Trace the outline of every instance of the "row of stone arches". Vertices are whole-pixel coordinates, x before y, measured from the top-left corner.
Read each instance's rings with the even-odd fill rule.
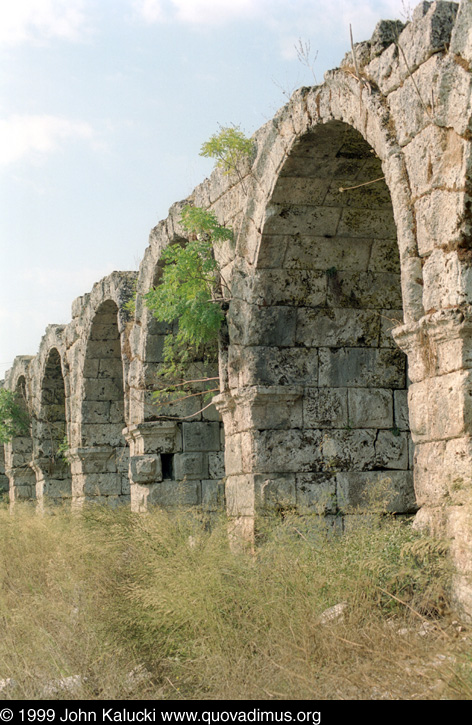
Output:
[[[247,538],[253,537],[258,515],[271,508],[291,507],[305,517],[322,509],[337,526],[379,478],[390,481],[392,510],[405,514],[420,508],[417,521],[449,536],[458,570],[456,588],[465,607],[471,603],[470,495],[472,454],[470,399],[470,175],[472,114],[469,30],[472,25],[470,4],[422,3],[397,40],[398,22],[380,22],[371,40],[355,47],[362,73],[355,78],[351,56],[318,87],[300,89],[277,115],[255,134],[256,158],[247,163],[244,182],[216,172],[152,230],[139,273],[113,273],[73,304],[71,324],[48,328],[37,357],[17,359],[4,384],[20,391],[32,411],[32,438],[15,440],[5,448],[5,465],[12,498],[69,499],[76,507],[91,499],[112,505],[126,501],[139,512],[151,505],[196,505],[211,513],[223,505],[236,528]],[[155,410],[153,391],[168,328],[151,317],[143,296],[159,279],[162,249],[169,244],[186,242],[179,215],[187,202],[213,210],[222,224],[233,227],[236,243],[223,242],[214,251],[229,286],[228,340],[219,353],[220,392],[209,409],[196,397],[171,410]],[[70,467],[65,470],[56,459],[57,445],[65,431],[68,439]],[[135,313],[127,304],[136,292]]]

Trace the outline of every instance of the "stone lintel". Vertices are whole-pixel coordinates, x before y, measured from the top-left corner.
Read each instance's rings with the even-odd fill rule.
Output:
[[[182,447],[181,434],[179,424],[175,421],[168,420],[164,421],[152,421],[138,424],[134,424],[124,429],[123,434],[130,447],[130,456],[136,456],[158,453],[172,453],[180,451]]]

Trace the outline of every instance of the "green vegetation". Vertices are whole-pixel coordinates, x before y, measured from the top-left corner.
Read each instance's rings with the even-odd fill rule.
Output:
[[[226,240],[230,241],[233,237],[231,230],[219,224],[214,213],[199,207],[186,206],[182,212],[181,223],[189,234],[189,240],[183,247],[177,244],[167,247],[162,254],[163,268],[161,282],[145,296],[145,302],[157,320],[171,325],[177,320],[178,328],[166,335],[164,346],[164,363],[159,374],[163,387],[155,394],[161,399],[171,394],[186,395],[189,389],[187,385],[189,367],[199,361],[203,370],[217,360],[218,334],[225,317],[225,304],[222,294],[222,278],[213,251],[213,244]]]
[[[16,437],[28,434],[29,430],[29,418],[22,401],[18,394],[3,388],[0,391],[0,444],[4,444]]]
[[[154,510],[144,517],[124,509],[112,511],[94,507],[77,516],[62,511],[43,517],[17,505],[13,515],[0,508],[0,611],[3,625],[0,646],[1,698],[38,699],[245,699],[472,699],[471,632],[459,628],[448,608],[448,574],[443,548],[414,532],[408,522],[383,515],[359,516],[360,526],[341,537],[329,532],[323,517],[269,519],[255,555],[229,551],[226,520],[213,520],[211,527],[202,525],[202,517],[188,512],[170,513]],[[323,620],[325,609],[344,602],[343,615]]]
[[[201,147],[200,155],[208,158],[212,158],[216,160],[215,166],[222,169],[225,174],[236,173],[241,180],[241,166],[244,160],[252,156],[254,149],[254,142],[246,137],[237,125],[229,127],[221,127],[219,133],[215,134],[206,142]]]

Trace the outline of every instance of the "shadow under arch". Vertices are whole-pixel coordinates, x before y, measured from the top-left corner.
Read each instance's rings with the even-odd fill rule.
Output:
[[[70,465],[65,454],[60,453],[62,448],[67,448],[67,421],[65,384],[60,353],[56,347],[52,347],[48,352],[40,382],[39,401],[39,406],[35,421],[34,450],[34,459],[33,466],[36,473],[36,494],[38,505],[42,506],[46,503],[62,503],[70,499],[72,494]]]
[[[247,269],[233,277],[233,297],[229,317],[229,395],[223,396],[219,405],[225,418],[228,513],[252,535],[255,513],[287,507],[307,516],[322,510],[336,523],[362,503],[377,482],[385,482],[390,498],[389,509],[400,513],[415,510],[412,474],[412,449],[408,425],[406,356],[395,345],[390,331],[403,320],[400,259],[391,199],[379,157],[356,129],[340,120],[315,125],[295,141],[280,170],[267,204],[255,263],[249,284]]]
[[[128,474],[129,457],[125,439],[122,434],[125,424],[123,361],[121,339],[118,322],[118,305],[109,299],[101,303],[95,311],[86,343],[82,385],[82,398],[80,416],[80,447],[71,450],[73,503],[75,507],[89,501],[112,505],[130,501]]]
[[[9,481],[9,498],[11,506],[19,502],[35,500],[36,494],[36,477],[32,466],[33,458],[33,439],[31,433],[31,403],[29,397],[26,374],[20,374],[12,386],[17,397],[17,401],[23,409],[30,421],[28,433],[14,437],[5,447],[5,471]]]

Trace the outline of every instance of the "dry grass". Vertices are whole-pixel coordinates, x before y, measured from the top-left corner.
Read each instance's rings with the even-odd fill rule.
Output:
[[[1,698],[171,699],[472,699],[470,632],[448,609],[446,560],[442,548],[412,532],[409,523],[382,516],[366,517],[356,530],[341,537],[327,533],[320,519],[271,521],[267,525],[256,557],[229,552],[224,520],[206,529],[194,513],[171,515],[160,511],[138,516],[126,511],[112,512],[96,507],[77,517],[64,512],[39,517],[27,508],[10,515],[6,509],[0,510],[0,612],[3,636],[0,642],[0,679],[4,680]],[[320,617],[327,608],[344,601],[343,616],[323,623]]]

